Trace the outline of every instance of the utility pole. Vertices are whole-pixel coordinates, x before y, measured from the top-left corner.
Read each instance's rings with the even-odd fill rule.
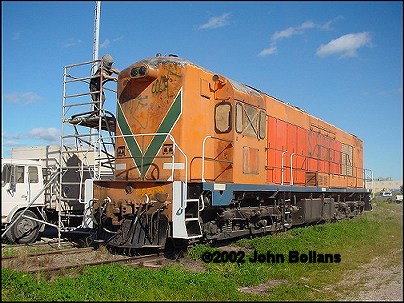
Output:
[[[96,1],[95,14],[94,32],[93,51],[93,61],[98,59],[99,38],[99,27],[100,23],[101,1]]]
[[[91,72],[92,76],[96,72],[97,64],[95,64],[95,60],[98,60],[99,42],[100,15],[101,9],[101,1],[96,1],[95,11],[94,30],[93,53],[93,64]],[[98,139],[96,143],[97,147],[94,146],[94,155],[97,160],[94,161],[94,172],[97,180],[100,176],[101,165],[99,161],[101,155],[101,142],[100,138],[101,132],[101,118],[99,118]],[[90,129],[90,140],[92,140],[92,133],[93,129]],[[93,112],[95,109],[94,105],[92,105]],[[101,91],[102,89],[102,82],[101,85]],[[101,92],[100,94],[100,100],[101,98]]]

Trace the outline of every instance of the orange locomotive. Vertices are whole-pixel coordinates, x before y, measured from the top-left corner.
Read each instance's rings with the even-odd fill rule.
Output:
[[[164,248],[167,239],[182,239],[188,241],[219,240],[288,229],[293,225],[310,224],[354,216],[370,208],[369,191],[364,188],[362,140],[298,109],[253,88],[208,71],[184,59],[171,55],[148,58],[131,65],[119,74],[115,155],[115,178],[111,181],[94,181],[94,209],[99,238],[107,241],[110,246],[130,249],[150,247]]]

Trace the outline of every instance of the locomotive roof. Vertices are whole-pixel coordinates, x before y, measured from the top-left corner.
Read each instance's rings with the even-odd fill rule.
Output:
[[[170,55],[166,56],[157,56],[144,59],[138,63],[145,63],[154,68],[158,68],[158,65],[168,62],[172,62],[177,64],[182,67],[186,65],[191,65],[196,67],[209,73],[215,74],[215,73],[204,68],[186,59],[179,57],[175,55]],[[305,112],[304,110],[298,107],[283,101],[277,98],[259,90],[251,86],[238,82],[227,77],[224,77],[231,83],[234,88],[240,91],[247,93],[247,94],[262,95],[264,94],[273,98],[280,102],[288,105],[294,107],[299,110]]]
[[[154,68],[158,68],[159,65],[163,63],[170,62],[175,63],[183,67],[187,65],[191,65],[209,73],[215,74],[215,73],[200,66],[186,59],[179,57],[176,55],[161,56],[159,54],[154,57],[147,58],[140,61],[137,63],[145,63]],[[298,107],[287,102],[281,100],[277,98],[259,90],[253,87],[233,80],[225,76],[224,76],[232,85],[236,89],[240,91],[244,92],[248,94],[261,95],[266,95],[278,101],[305,113],[321,121],[330,125],[331,126],[336,127],[330,123],[323,120],[308,113],[304,110]],[[355,137],[357,136],[351,133],[350,134]]]
[[[176,63],[182,67],[187,65],[191,65],[210,73],[215,74],[215,73],[204,68],[190,61],[180,57],[173,55],[166,56],[157,56],[144,59],[138,63],[144,63],[148,64],[151,68],[157,68],[160,64],[168,62]],[[248,94],[260,95],[264,93],[259,90],[247,85],[238,82],[228,78],[229,77],[225,77],[233,86],[236,90],[242,91]]]

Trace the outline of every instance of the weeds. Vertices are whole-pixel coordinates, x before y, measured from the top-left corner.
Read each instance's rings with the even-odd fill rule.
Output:
[[[82,273],[75,277],[56,277],[50,281],[27,274],[7,269],[2,269],[2,301],[108,301],[185,301],[283,301],[287,300],[310,301],[336,300],[338,294],[333,286],[337,284],[347,272],[377,257],[388,256],[391,252],[402,249],[403,244],[402,235],[402,205],[375,202],[374,211],[365,213],[361,217],[322,225],[295,228],[284,233],[252,239],[243,239],[236,242],[236,247],[246,253],[245,260],[253,256],[254,252],[261,253],[271,252],[287,256],[291,250],[303,255],[315,250],[317,254],[340,254],[341,262],[325,263],[304,262],[290,263],[286,257],[285,262],[275,263],[228,262],[224,263],[202,263],[206,271],[189,271],[174,265],[157,270],[151,270],[143,268],[132,268],[120,265],[104,265],[85,268]],[[208,251],[212,253],[221,249],[201,245],[197,245],[187,252],[187,258],[200,261],[203,253]],[[388,265],[393,265],[399,262],[398,258],[393,258]]]

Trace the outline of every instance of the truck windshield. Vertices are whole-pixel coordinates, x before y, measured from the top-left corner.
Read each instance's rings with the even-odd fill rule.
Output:
[[[2,184],[3,186],[8,183],[11,183],[11,180],[13,173],[12,165],[8,164],[4,164],[2,168]]]

